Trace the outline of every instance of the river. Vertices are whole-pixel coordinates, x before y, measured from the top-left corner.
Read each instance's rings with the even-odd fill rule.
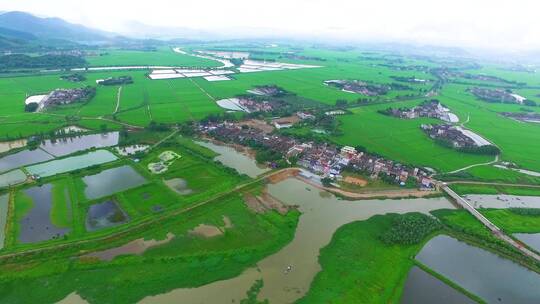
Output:
[[[272,184],[268,186],[269,193],[286,204],[297,206],[302,213],[294,239],[278,252],[264,259],[257,264],[257,268],[250,268],[239,276],[231,279],[216,282],[197,288],[185,288],[177,289],[167,293],[142,299],[142,303],[228,303],[237,302],[246,296],[246,292],[257,279],[263,279],[264,285],[260,292],[259,299],[268,299],[272,303],[290,303],[300,298],[307,292],[312,281],[321,268],[318,262],[319,250],[329,243],[335,231],[340,227],[350,222],[367,219],[374,215],[387,213],[428,212],[432,210],[454,207],[444,198],[393,200],[373,200],[351,201],[341,200],[330,194],[321,192],[316,188],[296,179],[292,178],[276,184]],[[285,275],[284,270],[290,265],[294,269]]]

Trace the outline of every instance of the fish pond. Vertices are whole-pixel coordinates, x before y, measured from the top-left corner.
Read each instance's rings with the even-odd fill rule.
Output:
[[[225,166],[236,169],[240,174],[245,174],[252,178],[256,177],[261,174],[268,171],[269,169],[263,166],[257,164],[257,162],[252,158],[238,151],[232,147],[224,145],[219,145],[211,142],[195,141],[196,143],[209,149],[219,154],[213,159],[220,162]]]
[[[467,244],[445,235],[439,235],[428,242],[415,258],[419,261],[463,288],[485,300],[489,303],[510,303],[514,304],[525,303],[540,303],[540,275],[523,267],[518,264],[487,251]]]
[[[53,156],[40,149],[33,150],[24,150],[16,153],[10,154],[4,157],[0,158],[0,172],[5,172],[16,168],[46,161],[50,160],[54,158]]]
[[[506,208],[540,208],[540,197],[536,196],[526,196],[504,195],[466,195],[465,198],[476,208],[499,208],[497,209]]]
[[[89,208],[86,219],[86,229],[89,231],[94,231],[109,227],[119,225],[128,222],[129,218],[125,212],[120,208],[116,202],[111,200],[107,200],[107,201],[91,205]]]
[[[513,236],[530,247],[538,252],[540,252],[540,233],[515,233],[517,234],[513,234]]]
[[[61,228],[54,225],[51,221],[51,211],[53,203],[52,198],[52,184],[45,184],[45,185],[33,187],[25,190],[22,190],[16,195],[25,197],[21,200],[18,196],[17,203],[18,204],[24,203],[29,209],[20,222],[19,241],[22,243],[32,243],[54,239],[62,237],[67,234],[70,230],[69,228]]]
[[[418,267],[414,266],[410,271],[407,277],[402,296],[401,301],[402,304],[429,304],[433,303],[444,304],[453,304],[457,303],[468,304],[474,304],[475,302],[462,293],[446,284]]]
[[[27,177],[25,173],[21,170],[19,169],[15,169],[17,170],[13,170],[6,173],[0,174],[0,188],[8,187],[14,185],[22,183],[26,181]]]
[[[131,167],[127,165],[106,170],[105,170],[97,174],[83,177],[82,179],[86,187],[84,192],[87,199],[95,199],[106,196],[132,188],[142,185],[146,183],[146,179]]]
[[[93,148],[103,148],[117,145],[119,140],[119,132],[108,132],[110,133],[95,134],[76,136],[44,141],[40,146],[41,149],[57,157],[65,156],[77,152],[87,150]]]
[[[51,176],[96,165],[114,161],[118,159],[114,154],[106,150],[97,150],[82,155],[74,156],[48,162],[26,167],[26,170],[31,174],[43,177]]]

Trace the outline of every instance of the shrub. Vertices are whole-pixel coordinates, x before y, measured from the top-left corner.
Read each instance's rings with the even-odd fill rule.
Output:
[[[397,217],[393,222],[391,228],[380,236],[380,240],[387,245],[399,244],[406,245],[418,244],[427,236],[433,232],[442,228],[442,226],[438,220],[430,216],[419,213],[410,213]]]

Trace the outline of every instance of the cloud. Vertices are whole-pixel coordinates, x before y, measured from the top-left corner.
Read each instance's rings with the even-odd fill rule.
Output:
[[[389,0],[368,1],[332,0],[274,0],[270,1],[232,0],[180,1],[176,0],[126,1],[95,0],[91,1],[71,0],[26,0],[22,1],[0,0],[0,10],[23,10],[43,15],[58,16],[68,20],[112,31],[119,30],[127,21],[136,21],[150,25],[182,27],[216,31],[222,31],[229,28],[250,28],[272,29],[277,33],[292,33],[308,36],[322,36],[327,35],[341,38],[409,41],[428,44],[439,44],[480,48],[531,49],[540,47],[540,20],[534,15],[540,10],[540,3],[530,0],[505,1],[487,0],[462,0],[444,1],[422,0],[395,1]]]

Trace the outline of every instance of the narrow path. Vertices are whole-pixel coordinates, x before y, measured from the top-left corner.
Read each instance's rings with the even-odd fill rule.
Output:
[[[494,160],[485,163],[481,163],[470,165],[453,171],[447,172],[445,173],[447,174],[452,174],[460,172],[474,167],[482,166],[491,165],[498,162],[499,160],[499,155],[496,155]]]
[[[117,94],[117,101],[115,109],[113,113],[113,115],[117,113],[119,109],[120,105],[120,101],[121,97],[122,86],[121,85],[118,89]]]
[[[153,149],[161,144],[165,141],[167,140],[179,132],[179,130],[174,130],[173,132],[159,141],[153,145],[148,149],[149,151]]]
[[[215,102],[217,100],[212,96],[197,83],[191,78],[189,78],[190,81],[202,91],[200,92],[202,92],[208,96],[211,100]]]
[[[540,262],[540,255],[532,251],[525,247],[519,242],[507,235],[498,227],[477,210],[464,199],[446,185],[442,185],[441,189],[454,199],[455,201],[470,213],[492,232],[495,237],[505,242],[509,245],[513,247],[525,255],[536,260],[538,262]]]
[[[168,81],[166,82],[179,103],[181,107],[183,107],[185,111],[189,116],[190,120],[194,120],[194,118],[188,106],[182,102],[181,96],[179,96],[173,86],[171,81],[170,80],[166,80]]]

